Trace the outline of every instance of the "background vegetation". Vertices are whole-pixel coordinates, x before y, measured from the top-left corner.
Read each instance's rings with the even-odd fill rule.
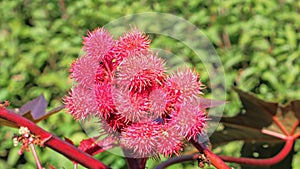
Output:
[[[0,100],[8,100],[12,103],[10,107],[19,107],[27,101],[36,97],[43,93],[49,102],[49,110],[62,104],[62,98],[67,92],[71,85],[71,81],[68,77],[69,66],[74,59],[78,57],[81,47],[82,36],[86,35],[87,30],[92,30],[124,15],[143,12],[159,12],[170,13],[185,18],[203,31],[213,44],[222,60],[226,75],[227,100],[232,101],[225,106],[225,115],[233,115],[239,111],[240,105],[235,93],[229,88],[236,86],[244,90],[256,93],[263,99],[285,103],[291,100],[300,98],[300,50],[299,46],[300,34],[300,20],[299,16],[300,2],[291,0],[278,0],[260,1],[254,0],[240,1],[236,0],[220,1],[178,0],[171,3],[167,1],[160,2],[155,0],[145,1],[120,1],[84,0],[80,1],[62,0],[45,1],[41,0],[21,0],[7,1],[1,0],[0,5]],[[1,126],[0,149],[0,168],[35,168],[35,164],[31,154],[26,153],[20,157],[17,153],[18,148],[12,148],[12,136],[15,131]],[[86,138],[79,124],[74,121],[68,114],[61,112],[42,122],[39,125],[61,137],[67,137],[78,143],[82,138]],[[39,154],[42,162],[46,165],[51,164],[59,168],[70,168],[73,164],[63,157],[49,149],[43,149]],[[153,39],[153,45],[167,44],[173,53],[181,53],[185,56],[197,67],[194,56],[189,49],[182,50],[183,46],[178,46],[173,40],[162,37],[157,37]],[[96,157],[114,168],[123,168],[126,162],[121,158],[107,152]],[[233,144],[214,150],[223,154],[238,156],[238,148]],[[295,157],[293,167],[300,166],[300,159]],[[148,165],[150,169],[156,162],[152,161]],[[300,150],[300,145],[296,145],[296,149]],[[209,81],[204,75],[204,82]],[[174,168],[182,167],[181,163]]]

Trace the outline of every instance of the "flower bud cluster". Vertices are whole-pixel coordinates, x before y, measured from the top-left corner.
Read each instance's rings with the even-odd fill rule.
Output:
[[[174,73],[167,73],[165,66],[165,62],[150,50],[150,40],[146,35],[135,28],[114,40],[108,31],[103,28],[98,28],[83,38],[83,50],[86,52],[72,64],[70,69],[71,77],[75,83],[65,101],[68,111],[76,120],[85,119],[91,115],[99,117],[101,125],[106,134],[118,141],[122,148],[130,151],[136,157],[142,157],[155,156],[161,154],[168,156],[176,154],[182,149],[183,143],[183,138],[190,139],[195,138],[198,133],[201,133],[206,125],[206,117],[205,108],[201,107],[200,98],[202,94],[203,85],[199,80],[199,75],[187,68],[178,71]]]
[[[40,137],[34,135],[30,133],[30,130],[26,127],[21,126],[19,129],[19,135],[15,135],[13,138],[13,142],[14,146],[18,146],[19,142],[20,143],[22,144],[20,149],[18,153],[20,155],[22,155],[24,151],[24,150],[28,152],[29,150],[29,145],[31,144],[35,144],[42,147],[43,146],[41,141]]]

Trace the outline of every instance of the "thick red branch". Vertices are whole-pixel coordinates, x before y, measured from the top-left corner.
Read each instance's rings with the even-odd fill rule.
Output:
[[[262,159],[257,159],[240,157],[236,157],[220,156],[221,159],[227,162],[232,162],[240,164],[250,165],[257,166],[270,166],[275,164],[281,161],[288,155],[292,148],[294,143],[294,137],[292,136],[288,136],[290,137],[287,137],[285,146],[284,147],[276,156],[270,158]]]
[[[28,128],[32,134],[38,135],[42,137],[40,138],[45,141],[44,145],[51,148],[56,151],[62,154],[71,160],[79,163],[88,168],[95,169],[101,169],[110,168],[94,158],[88,154],[78,149],[72,145],[66,142],[46,131],[41,128],[34,123],[23,117],[17,114],[8,111],[3,108],[0,107],[0,118],[6,119],[7,120],[13,122],[19,127],[23,126]]]
[[[211,164],[215,166],[216,168],[221,169],[230,169],[230,167],[226,165],[224,161],[221,159],[215,154],[207,148],[201,144],[196,141],[192,139],[189,141],[197,148],[199,152],[204,153],[206,156],[211,162]]]
[[[125,149],[122,149],[126,159],[127,163],[127,165],[128,169],[145,169],[146,167],[146,163],[148,159],[149,158],[130,158],[132,157],[129,157],[133,155],[130,153],[131,152]]]

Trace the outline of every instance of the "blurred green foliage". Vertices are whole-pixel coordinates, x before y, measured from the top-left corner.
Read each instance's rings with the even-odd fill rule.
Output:
[[[300,99],[300,50],[299,46],[300,34],[300,19],[299,14],[300,2],[291,0],[273,0],[265,1],[251,0],[241,1],[237,0],[215,1],[193,0],[189,1],[179,0],[173,2],[152,0],[146,1],[125,1],[83,0],[79,1],[63,0],[44,1],[40,0],[21,0],[7,1],[1,0],[0,5],[0,100],[8,100],[12,103],[12,107],[19,107],[27,101],[36,97],[43,93],[49,102],[49,107],[53,108],[62,104],[62,97],[66,94],[72,83],[68,76],[69,65],[80,54],[82,37],[87,31],[104,25],[115,19],[129,14],[145,12],[159,12],[170,13],[186,19],[200,28],[211,41],[222,60],[226,75],[226,82],[227,100],[232,101],[225,106],[225,114],[232,115],[240,110],[240,105],[235,95],[229,88],[235,86],[247,91],[251,91],[258,94],[261,98],[284,103],[292,99]],[[27,153],[21,157],[17,155],[17,148],[11,148],[13,143],[10,139],[16,130],[1,127],[0,168],[36,168],[31,154]],[[39,125],[61,137],[66,136],[78,144],[81,139],[86,137],[82,132],[80,125],[73,120],[70,116],[64,113],[59,113],[40,123]],[[190,58],[192,65],[202,67],[199,63],[194,62],[195,58],[191,51],[164,37],[158,37],[153,39],[154,46],[164,45],[171,49],[173,53],[179,53]],[[43,149],[39,155],[44,165],[51,164],[57,167],[72,168],[72,163],[51,150]],[[122,158],[106,153],[96,158],[102,159],[106,164],[110,164],[115,168],[122,168],[126,164]],[[218,151],[224,154],[236,153],[233,145]],[[294,159],[294,166],[300,166],[300,159]],[[204,75],[202,79],[205,82],[209,81],[208,77]],[[149,168],[153,167],[155,162],[150,161]],[[183,167],[180,163],[177,168]]]

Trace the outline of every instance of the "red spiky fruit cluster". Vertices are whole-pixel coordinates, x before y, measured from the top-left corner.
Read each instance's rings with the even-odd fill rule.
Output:
[[[117,141],[123,149],[130,150],[134,157],[138,157],[155,156],[161,154],[166,156],[170,156],[179,152],[183,145],[183,138],[189,139],[195,138],[197,134],[202,132],[206,124],[205,108],[201,107],[199,99],[201,97],[203,86],[199,80],[199,76],[189,69],[178,70],[175,74],[167,74],[165,68],[164,61],[152,52],[149,47],[150,41],[148,37],[135,28],[121,36],[118,40],[113,40],[112,36],[103,28],[98,28],[92,32],[88,32],[88,36],[83,38],[83,50],[86,52],[71,65],[71,76],[75,83],[69,95],[65,99],[65,103],[69,112],[76,120],[83,119],[91,115],[98,116],[101,120],[101,125],[108,136],[113,138]]]

